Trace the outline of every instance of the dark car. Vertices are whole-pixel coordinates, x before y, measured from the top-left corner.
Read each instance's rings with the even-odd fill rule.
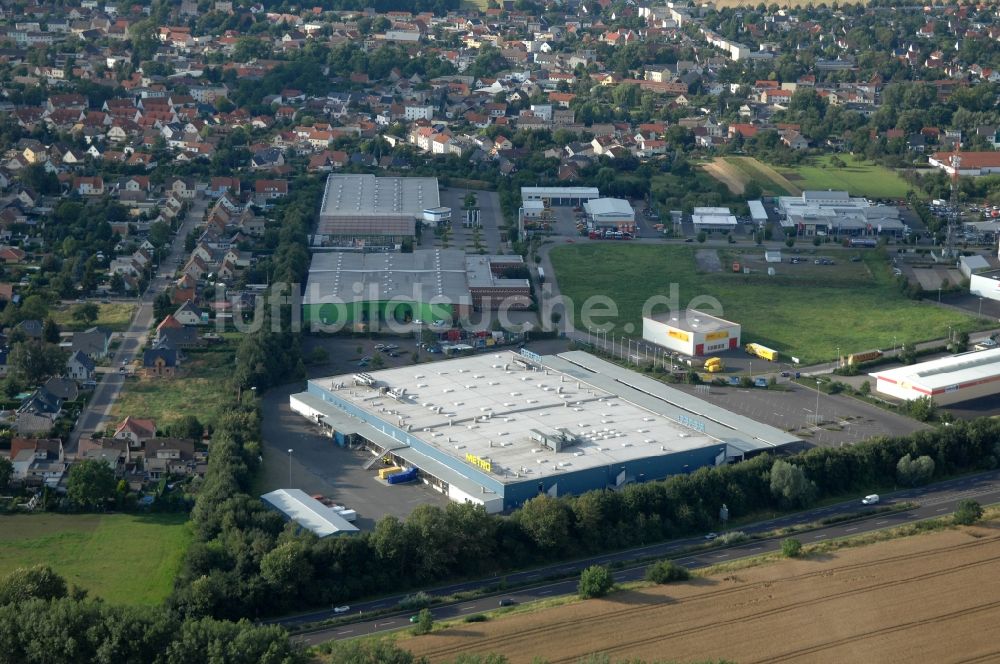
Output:
[[[516,604],[515,600],[511,598],[503,598],[499,600],[499,606],[501,607],[512,606]]]

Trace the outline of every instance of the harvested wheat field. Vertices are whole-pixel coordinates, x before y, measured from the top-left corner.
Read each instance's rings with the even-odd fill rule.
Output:
[[[771,662],[825,663],[864,662],[1000,662],[1000,642],[995,631],[1000,618],[1000,528],[989,526],[943,531],[796,560],[788,560],[672,585],[615,594],[608,599],[587,601],[548,610],[506,617],[487,623],[469,623],[401,643],[434,663],[452,659],[459,653],[502,653],[514,664],[529,663],[536,655],[552,663],[575,664],[588,653],[607,653],[613,661],[627,657],[684,661],[723,658],[744,664]]]

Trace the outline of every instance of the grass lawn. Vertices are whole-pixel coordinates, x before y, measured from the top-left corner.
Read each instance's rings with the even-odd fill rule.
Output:
[[[814,158],[812,164],[791,169],[779,169],[802,189],[824,190],[829,189],[848,191],[851,195],[878,198],[902,199],[912,187],[892,170],[864,161],[856,162],[851,154],[836,155],[848,166],[841,169],[830,165],[831,155]]]
[[[234,363],[235,344],[226,344],[212,349],[186,352],[179,375],[173,378],[148,378],[140,377],[128,379],[112,410],[112,421],[116,421],[128,415],[141,418],[152,418],[161,426],[184,415],[194,415],[204,424],[214,423],[233,396],[227,393],[229,379]]]
[[[98,318],[95,322],[87,324],[76,320],[71,316],[77,304],[53,306],[50,310],[50,315],[63,331],[73,331],[84,330],[94,326],[100,326],[115,331],[123,331],[127,329],[130,323],[136,307],[135,302],[113,302],[108,304],[98,304],[99,312]]]
[[[0,570],[46,563],[73,584],[88,590],[90,594],[113,603],[140,605],[158,605],[169,595],[182,558],[191,540],[191,533],[184,514],[125,515],[89,515],[33,514],[0,517]]]
[[[722,317],[741,323],[743,342],[759,342],[808,363],[833,359],[839,346],[843,354],[892,346],[894,336],[899,344],[948,336],[949,325],[960,331],[972,331],[983,327],[973,317],[903,297],[897,290],[888,268],[875,252],[863,252],[864,262],[851,264],[848,251],[826,251],[838,264],[829,266],[779,264],[774,278],[765,275],[761,249],[747,249],[742,261],[737,249],[719,249],[724,272],[700,273],[695,262],[696,247],[596,243],[560,246],[552,250],[551,257],[562,293],[574,302],[577,326],[582,303],[592,295],[608,295],[617,305],[616,333],[622,334],[624,324],[632,324],[631,337],[641,337],[642,307],[652,295],[669,296],[671,284],[678,284],[680,307],[686,307],[698,296],[714,296],[722,306]],[[741,261],[755,270],[750,276],[728,272],[731,261]],[[801,248],[807,257],[811,248]]]

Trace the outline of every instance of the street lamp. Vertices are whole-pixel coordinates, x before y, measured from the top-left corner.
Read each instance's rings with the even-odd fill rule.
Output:
[[[815,421],[814,423],[816,427],[818,427],[819,419],[819,402],[820,390],[819,388],[820,382],[817,378],[816,383],[816,405],[814,413]]]
[[[895,357],[896,353],[897,338],[894,334],[893,341],[893,354]]]
[[[979,302],[978,317],[981,318],[982,316],[981,314],[982,308],[983,297],[979,297]]]
[[[292,455],[293,449],[289,447],[288,452],[288,466],[289,478],[288,485],[291,489],[292,479]]]

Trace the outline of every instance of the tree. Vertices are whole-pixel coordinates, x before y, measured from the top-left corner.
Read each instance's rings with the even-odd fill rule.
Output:
[[[174,310],[174,306],[170,296],[167,292],[160,292],[155,298],[153,302],[154,318],[155,320],[160,321],[168,315]]]
[[[0,490],[5,490],[9,485],[9,483],[13,475],[13,466],[11,461],[5,457],[0,457]]]
[[[60,329],[59,327],[52,318],[46,318],[43,326],[42,337],[45,342],[52,344],[58,344],[60,341]]]
[[[75,306],[72,312],[72,317],[74,320],[82,322],[88,325],[95,321],[99,316],[99,308],[97,304],[90,302]]]
[[[67,588],[65,580],[46,565],[37,565],[31,567],[15,569],[0,579],[0,606],[36,599],[48,600],[61,598],[67,596]]]
[[[782,541],[781,550],[783,556],[791,558],[797,557],[801,554],[802,548],[802,544],[798,539],[792,538],[787,538]]]
[[[690,573],[688,569],[670,560],[663,560],[652,565],[648,568],[645,576],[646,580],[659,584],[664,584],[676,581],[682,581],[690,579]]]
[[[103,508],[109,500],[114,497],[116,489],[116,483],[114,472],[109,465],[102,461],[94,460],[85,460],[75,464],[71,467],[67,483],[67,496],[72,503],[84,509],[94,509]]]
[[[963,499],[958,503],[956,511],[953,518],[955,523],[961,525],[971,525],[983,517],[983,510],[981,506],[977,501],[970,499]]]
[[[897,465],[897,480],[900,485],[905,486],[919,486],[925,484],[931,480],[934,474],[935,466],[934,460],[930,456],[924,455],[913,459],[909,453],[901,457]]]
[[[702,243],[704,243],[707,239],[707,235],[705,231],[701,231],[696,235],[697,242]]]
[[[430,610],[424,607],[417,615],[417,621],[415,626],[413,629],[414,634],[427,634],[431,632],[433,628],[433,616]]]
[[[187,414],[167,425],[166,432],[170,437],[176,438],[200,440],[204,433],[204,425],[193,415]]]
[[[770,488],[772,493],[783,507],[789,508],[806,506],[814,500],[817,494],[817,488],[815,483],[808,479],[803,469],[788,462],[780,459],[775,461],[771,468],[770,477]]]
[[[936,411],[936,407],[931,397],[925,396],[908,401],[906,405],[907,410],[911,416],[921,422],[927,422],[934,418]]]
[[[612,589],[614,582],[611,572],[608,567],[599,565],[593,565],[582,571],[578,588],[578,593],[581,598],[585,599],[601,597],[605,596]]]
[[[35,385],[52,376],[61,372],[67,359],[67,353],[57,346],[38,340],[31,340],[14,344],[8,358],[8,362],[17,378],[28,385]]]

